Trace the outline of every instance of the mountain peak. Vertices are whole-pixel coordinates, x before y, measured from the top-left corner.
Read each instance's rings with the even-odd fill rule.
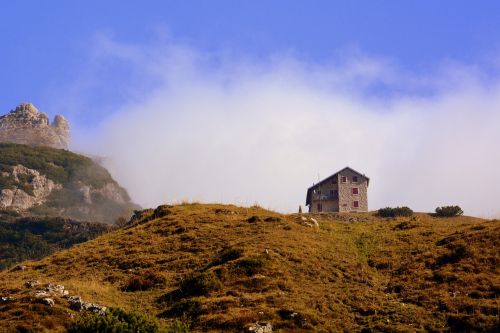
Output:
[[[63,116],[59,115],[55,116],[54,121],[50,123],[48,115],[39,111],[32,103],[25,102],[20,104],[13,110],[4,116],[0,116],[0,142],[6,142],[42,146],[47,146],[67,150],[70,136],[70,130],[68,121]]]
[[[14,111],[17,112],[23,112],[36,113],[40,113],[40,112],[32,103],[26,102],[22,102],[24,103],[19,104]]]

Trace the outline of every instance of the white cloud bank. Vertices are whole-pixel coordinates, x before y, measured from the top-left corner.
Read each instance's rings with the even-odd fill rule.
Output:
[[[434,78],[414,78],[399,71],[386,62],[360,57],[332,66],[312,66],[285,56],[262,63],[226,56],[207,56],[174,44],[163,47],[143,48],[119,44],[105,38],[100,44],[94,62],[108,62],[118,59],[140,74],[141,80],[128,86],[131,96],[140,97],[117,107],[114,114],[104,120],[98,130],[77,129],[75,147],[106,157],[106,165],[117,180],[127,188],[135,201],[146,207],[183,200],[195,200],[249,205],[257,203],[265,207],[285,212],[296,211],[299,205],[304,205],[306,189],[315,182],[348,165],[372,178],[369,189],[369,207],[374,210],[384,206],[407,205],[418,211],[433,211],[437,205],[458,204],[470,215],[492,216],[500,214],[500,83],[491,80],[487,82],[471,70],[451,65]],[[375,85],[386,85],[390,91],[402,87],[430,88],[434,93],[423,97],[407,93],[374,95]],[[156,82],[150,90],[143,91],[146,83]]]

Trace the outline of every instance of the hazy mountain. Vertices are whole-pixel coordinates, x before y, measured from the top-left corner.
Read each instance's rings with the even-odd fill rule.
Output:
[[[129,218],[137,206],[131,202],[126,190],[119,186],[106,169],[96,163],[90,158],[67,151],[48,147],[22,145],[7,143],[0,143],[0,216],[4,214],[4,220],[10,216],[53,216],[66,217],[78,220],[111,223],[115,222],[119,217]]]

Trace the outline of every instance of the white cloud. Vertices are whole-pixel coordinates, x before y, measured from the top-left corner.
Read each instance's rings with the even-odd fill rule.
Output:
[[[437,77],[415,77],[403,72],[388,61],[361,57],[331,65],[311,65],[288,56],[275,56],[263,62],[236,57],[206,55],[186,47],[168,43],[151,47],[125,45],[105,38],[94,55],[93,63],[108,63],[114,59],[125,61],[131,70],[141,73],[139,82],[128,82],[127,88],[136,98],[117,107],[113,115],[105,118],[98,129],[77,128],[75,148],[106,156],[106,164],[115,178],[127,188],[134,200],[146,207],[184,199],[249,205],[255,203],[281,211],[296,211],[299,205],[304,205],[306,189],[320,176],[325,177],[347,165],[370,176],[369,201],[371,210],[384,206],[407,205],[417,210],[430,211],[439,205],[458,204],[470,215],[492,216],[499,213],[500,184],[500,85],[494,81],[484,82],[479,72],[455,64],[444,66]],[[432,94],[420,96],[405,92],[414,89],[430,89]],[[377,98],[377,85],[386,86]],[[396,94],[385,93],[393,90],[403,92]],[[149,86],[155,82],[147,92],[142,85]]]

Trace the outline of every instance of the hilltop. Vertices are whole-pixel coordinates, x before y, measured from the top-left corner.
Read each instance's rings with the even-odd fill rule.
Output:
[[[32,103],[22,103],[4,116],[0,116],[0,142],[6,142],[22,144],[47,146],[62,149],[67,149],[70,137],[70,130],[68,121],[63,116],[59,115],[56,116],[51,124],[48,117],[45,113],[40,112]]]
[[[132,211],[138,207],[132,203],[126,190],[119,186],[106,169],[87,157],[64,150],[40,146],[30,146],[11,143],[0,143],[0,221],[11,221],[15,218],[20,217],[39,216],[64,217],[83,221],[113,223],[120,217],[131,217]]]
[[[34,330],[63,331],[80,314],[71,309],[79,300],[72,295],[92,303],[86,307],[100,312],[103,305],[143,312],[166,324],[176,318],[190,321],[192,331],[241,331],[256,323],[273,325],[274,331],[415,332],[436,332],[459,331],[492,332],[499,328],[500,259],[499,254],[500,226],[498,221],[467,217],[439,218],[421,213],[405,218],[380,218],[371,213],[348,214],[344,213],[284,215],[257,207],[245,208],[228,205],[183,204],[174,206],[162,206],[137,213],[127,226],[37,261],[25,262],[25,269],[0,272],[0,327],[9,332]],[[52,295],[55,302],[53,306],[41,304],[34,295],[36,289],[48,283],[46,290],[59,290]],[[61,284],[69,293],[64,292],[52,284]]]

